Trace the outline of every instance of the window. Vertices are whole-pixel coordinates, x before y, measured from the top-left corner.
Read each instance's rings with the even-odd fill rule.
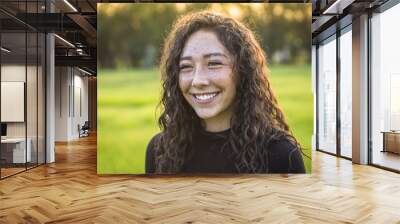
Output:
[[[332,153],[336,153],[336,40],[336,36],[334,35],[326,41],[319,45],[318,50],[318,94],[319,92],[318,101],[318,149]]]
[[[397,29],[400,18],[400,3],[387,10],[378,14],[374,14],[371,20],[371,61],[371,97],[370,101],[371,107],[371,120],[372,160],[372,164],[382,166],[393,169],[400,170],[400,90],[400,64],[398,58],[398,54],[400,51],[400,34]]]
[[[343,30],[340,39],[340,123],[340,154],[345,157],[352,158],[352,33],[351,26],[349,26]]]

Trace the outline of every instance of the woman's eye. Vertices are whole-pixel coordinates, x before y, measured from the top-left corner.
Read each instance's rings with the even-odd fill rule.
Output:
[[[186,71],[191,69],[193,67],[189,65],[182,65],[178,68],[181,70],[185,70]]]
[[[212,68],[216,68],[222,65],[222,63],[220,62],[216,62],[210,61],[212,62],[208,62],[208,66]]]

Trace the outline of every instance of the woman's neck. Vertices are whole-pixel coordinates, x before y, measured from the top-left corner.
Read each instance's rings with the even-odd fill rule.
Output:
[[[219,132],[224,131],[230,128],[231,126],[230,122],[231,118],[231,115],[228,111],[217,116],[203,120],[203,126],[207,132]]]

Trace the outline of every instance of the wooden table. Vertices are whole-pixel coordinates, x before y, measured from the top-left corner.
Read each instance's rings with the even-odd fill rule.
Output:
[[[400,154],[400,132],[398,131],[385,131],[380,133],[383,133],[383,152],[391,152],[393,153]]]
[[[5,154],[2,159],[4,159],[8,162],[11,163],[20,163],[31,162],[31,146],[32,142],[30,138],[24,139],[26,138],[8,138],[4,139],[1,139],[2,149],[2,154]],[[25,141],[26,139],[28,143],[26,149],[25,151]],[[7,147],[7,146],[11,146],[12,147]]]

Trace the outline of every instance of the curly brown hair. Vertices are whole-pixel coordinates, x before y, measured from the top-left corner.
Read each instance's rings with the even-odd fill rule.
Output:
[[[156,144],[156,173],[173,173],[180,172],[192,149],[193,138],[195,131],[201,127],[201,120],[183,96],[179,86],[179,60],[186,42],[193,33],[201,29],[209,30],[215,33],[220,41],[234,58],[233,69],[236,79],[236,97],[233,103],[233,115],[228,140],[224,146],[230,148],[234,156],[238,173],[264,173],[268,171],[268,146],[271,141],[284,138],[293,143],[295,147],[301,148],[299,144],[292,134],[271,88],[269,80],[265,54],[251,30],[237,20],[221,14],[208,11],[201,11],[184,15],[177,20],[165,42],[160,64],[163,92],[159,106],[163,108],[158,122],[162,132]]]

